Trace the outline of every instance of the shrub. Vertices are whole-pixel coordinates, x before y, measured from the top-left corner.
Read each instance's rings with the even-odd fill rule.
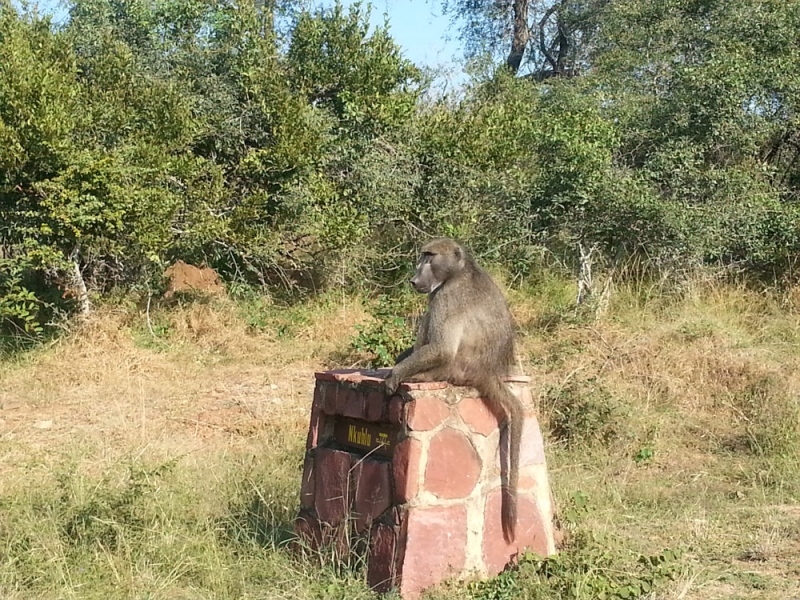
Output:
[[[383,295],[379,297],[378,301],[370,310],[372,321],[369,325],[356,326],[358,333],[351,341],[350,346],[352,350],[366,356],[368,365],[374,367],[384,367],[393,365],[397,356],[413,344],[415,333],[411,325],[411,319],[400,315],[408,314],[411,302],[408,295],[398,298]]]
[[[623,414],[619,405],[601,383],[594,378],[580,380],[573,378],[561,387],[552,388],[548,391],[543,404],[543,412],[547,414],[549,430],[554,439],[564,442],[568,445],[595,444],[608,445],[619,436]]]

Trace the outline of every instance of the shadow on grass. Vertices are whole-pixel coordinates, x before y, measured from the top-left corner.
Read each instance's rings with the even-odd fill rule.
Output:
[[[34,334],[25,332],[15,328],[3,328],[0,322],[0,362],[5,361],[9,361],[22,356],[29,352],[34,351],[58,340],[65,333],[65,329],[53,326],[47,327],[40,333]]]

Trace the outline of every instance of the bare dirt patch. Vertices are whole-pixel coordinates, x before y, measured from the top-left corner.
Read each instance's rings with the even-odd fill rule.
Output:
[[[165,298],[170,298],[177,292],[199,292],[214,295],[223,294],[225,290],[218,274],[212,269],[206,266],[198,267],[179,260],[165,270],[164,276],[167,280],[167,290],[164,294]]]
[[[350,331],[340,323],[360,318],[360,308],[347,304],[332,307],[329,323],[315,323],[297,335],[319,340],[316,349],[292,339],[277,339],[269,332],[253,334],[232,313],[232,305],[195,305],[173,311],[166,317],[168,334],[158,338],[143,327],[142,317],[111,311],[99,315],[49,350],[29,356],[22,363],[0,367],[0,440],[14,443],[16,464],[0,461],[0,470],[17,468],[22,455],[38,460],[57,460],[59,450],[78,443],[85,448],[85,458],[119,456],[142,448],[162,454],[192,448],[194,452],[212,453],[232,446],[257,445],[277,428],[303,439],[314,385],[313,372],[325,368],[326,348],[342,343]]]

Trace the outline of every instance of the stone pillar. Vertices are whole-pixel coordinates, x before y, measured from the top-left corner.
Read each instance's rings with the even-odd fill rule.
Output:
[[[542,438],[537,419],[532,411],[527,377],[514,377],[506,380],[527,408],[521,452],[516,542],[507,545],[501,527],[501,459],[506,460],[505,449],[501,453],[498,420],[472,388],[458,387],[441,382],[405,383],[392,398],[384,394],[383,379],[389,370],[373,371],[342,370],[317,373],[301,490],[301,507],[295,526],[297,534],[313,547],[332,542],[343,554],[357,543],[368,550],[368,584],[378,592],[398,587],[404,599],[416,598],[423,589],[451,577],[493,576],[503,570],[524,548],[545,556],[555,553],[553,515]]]

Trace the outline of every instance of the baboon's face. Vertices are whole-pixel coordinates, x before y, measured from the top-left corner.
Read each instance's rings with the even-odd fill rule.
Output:
[[[432,293],[442,285],[449,277],[463,266],[463,254],[460,247],[454,242],[448,239],[435,240],[423,247],[415,274],[410,281],[415,290],[420,293]]]
[[[437,255],[427,252],[423,252],[420,257],[415,274],[410,281],[415,290],[420,293],[428,293],[432,292],[440,286],[442,282],[437,277],[434,271],[433,263],[436,259]]]

